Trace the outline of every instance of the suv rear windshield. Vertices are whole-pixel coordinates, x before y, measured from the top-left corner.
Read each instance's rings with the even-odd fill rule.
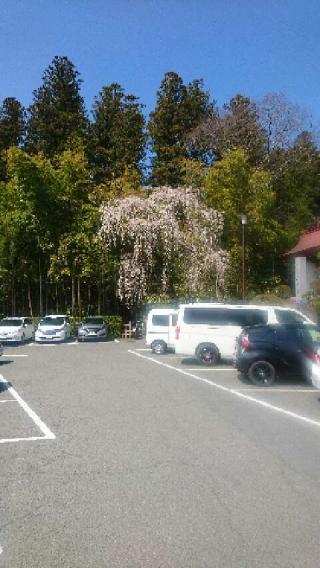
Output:
[[[188,324],[198,324],[221,325],[247,326],[264,323],[267,323],[268,317],[267,310],[250,308],[185,308],[184,313],[184,322]]]

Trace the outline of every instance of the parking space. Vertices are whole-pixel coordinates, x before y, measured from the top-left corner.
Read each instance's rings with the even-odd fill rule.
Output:
[[[310,533],[314,539],[319,504],[318,485],[310,488],[310,504],[299,498],[302,477],[313,472],[317,482],[317,465],[320,461],[319,446],[320,422],[314,418],[320,413],[319,393],[303,383],[278,384],[268,389],[259,389],[239,380],[231,365],[222,364],[215,368],[204,367],[191,359],[182,359],[174,353],[155,355],[145,347],[144,340],[119,342],[65,343],[58,345],[27,345],[7,348],[0,364],[0,370],[4,376],[0,382],[0,428],[2,460],[2,479],[6,489],[0,526],[0,566],[52,568],[58,565],[83,567],[112,566],[154,566],[154,559],[165,553],[165,564],[176,567],[193,565],[195,557],[201,566],[212,566],[212,552],[237,535],[236,547],[242,551],[243,542],[249,548],[252,531],[261,536],[261,547],[275,532],[285,540],[292,551],[291,559],[302,549],[309,551]],[[287,530],[287,505],[295,499],[300,501],[295,506],[298,511]],[[245,557],[231,561],[220,558],[213,564],[233,566],[247,565]],[[252,566],[261,563],[260,547]],[[134,550],[135,558],[128,557],[128,549]],[[315,550],[310,567],[319,554]]]
[[[201,382],[212,387],[223,391],[243,401],[250,402],[265,408],[269,411],[273,411],[284,415],[291,419],[295,419],[315,426],[320,427],[320,392],[307,383],[299,379],[293,380],[279,380],[273,386],[265,387],[257,387],[240,375],[230,364],[222,363],[214,367],[205,367],[192,358],[184,358],[173,353],[167,353],[163,355],[154,355],[150,349],[138,348],[129,350],[129,353],[144,359],[146,363],[159,365],[171,372],[176,371],[178,375]]]
[[[0,374],[0,410],[1,414],[0,429],[0,444],[41,440],[50,440],[55,439],[55,436],[48,427],[22,397],[18,393],[13,387],[11,383]]]

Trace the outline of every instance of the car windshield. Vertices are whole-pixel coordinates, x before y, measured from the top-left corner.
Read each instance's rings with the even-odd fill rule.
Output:
[[[97,325],[103,325],[104,323],[104,322],[103,318],[97,318],[91,317],[93,318],[86,318],[83,320],[83,324],[86,325],[90,324]]]
[[[23,320],[19,319],[4,319],[0,321],[0,326],[5,327],[9,327],[7,326],[14,327],[18,327],[22,325],[23,325]]]
[[[64,324],[64,318],[60,317],[49,317],[41,319],[40,324],[40,325],[47,326],[60,326]]]

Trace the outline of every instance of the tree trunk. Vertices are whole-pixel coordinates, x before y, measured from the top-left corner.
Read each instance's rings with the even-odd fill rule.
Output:
[[[12,316],[15,316],[16,314],[16,301],[15,286],[15,282],[14,277],[13,275],[12,282],[12,288],[11,292],[12,298]]]
[[[48,312],[48,282],[46,279],[45,286],[45,311],[47,315]]]
[[[72,312],[72,316],[74,316],[75,310],[75,279],[73,275],[71,278],[71,296]]]
[[[79,315],[81,318],[81,287],[80,278],[78,278],[77,281],[77,300]]]
[[[32,301],[31,290],[30,281],[28,280],[27,288],[28,304],[29,313],[32,318],[33,315],[33,310]]]
[[[88,287],[88,297],[87,295],[88,301],[88,305],[87,307],[88,311],[88,315],[91,314],[91,285],[89,282]]]
[[[39,315],[42,316],[43,314],[43,301],[42,294],[42,279],[41,266],[41,262],[39,257]]]
[[[97,297],[98,303],[97,307],[98,309],[98,315],[102,314],[101,313],[101,288],[100,281],[99,279],[97,286],[97,293],[98,299]]]
[[[59,311],[59,305],[58,290],[58,286],[56,283],[55,288],[55,292],[56,308],[56,312],[58,315]]]

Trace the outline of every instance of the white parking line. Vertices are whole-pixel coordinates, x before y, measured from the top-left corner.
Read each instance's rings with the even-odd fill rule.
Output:
[[[283,389],[275,387],[274,388],[266,387],[260,387],[256,388],[248,386],[250,387],[247,388],[233,389],[238,392],[246,391],[250,390],[251,391],[255,391],[259,392],[264,391],[272,393],[272,392],[283,393],[310,393],[315,394],[315,389],[311,387],[307,389],[298,388],[294,389],[286,388],[288,389]]]
[[[196,375],[168,364],[162,362],[154,358],[143,355],[132,350],[128,350],[128,352],[136,356],[182,374],[200,382],[206,383],[210,386],[255,404],[297,420],[320,428],[320,421],[314,420],[308,417],[269,403],[263,400],[255,398],[244,393],[243,391],[232,389]],[[249,390],[248,388],[243,390]]]
[[[196,367],[198,368],[187,368],[183,370],[189,371],[208,372],[217,372],[222,371],[237,372],[237,370],[233,368],[229,367],[223,368],[202,368]]]
[[[17,358],[22,357],[27,357],[30,355],[24,354],[9,354],[5,353],[7,354],[3,354],[3,357]]]
[[[6,403],[11,402],[16,403],[17,401],[13,399],[7,399],[3,400],[0,400],[0,403]]]
[[[43,434],[43,436],[38,436],[14,438],[10,438],[0,439],[0,444],[12,442],[24,441],[43,440],[52,440],[56,438],[56,437],[53,433],[48,427],[40,418],[20,396],[15,389],[11,386],[9,382],[0,375],[0,382],[7,385],[7,389],[6,389],[17,402]]]
[[[0,544],[0,556],[3,552],[3,549]]]

